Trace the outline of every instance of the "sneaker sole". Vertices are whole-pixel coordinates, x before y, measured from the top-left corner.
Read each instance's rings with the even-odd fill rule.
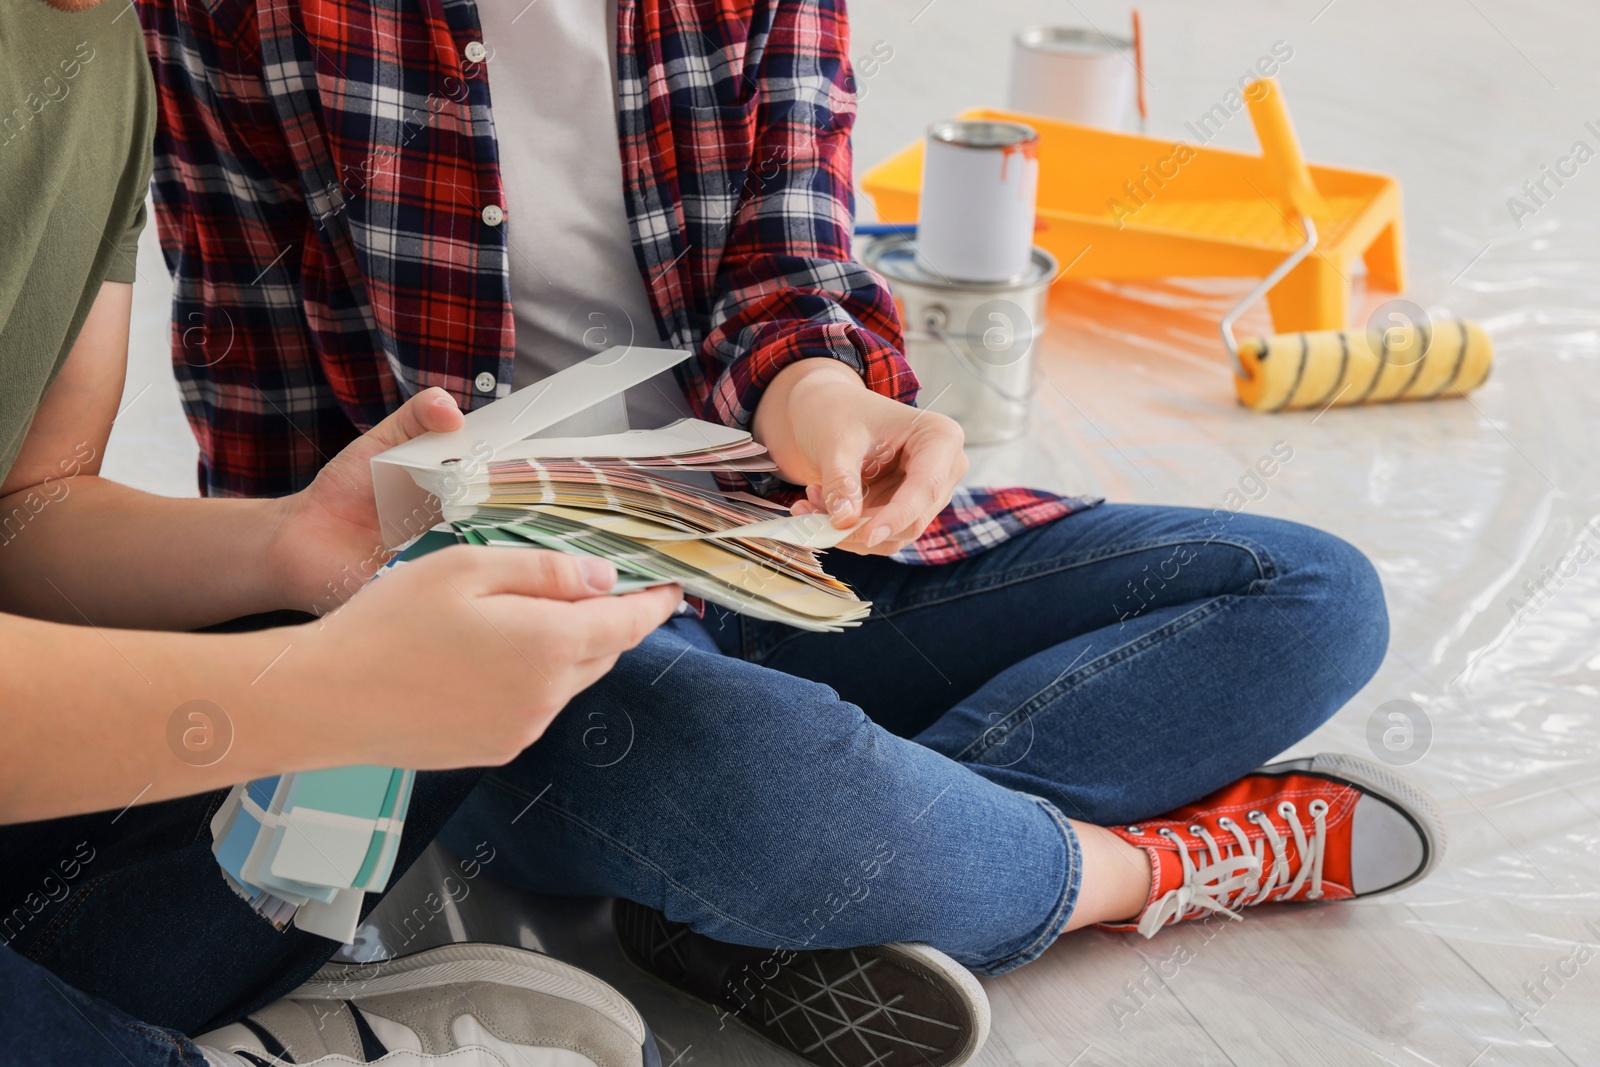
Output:
[[[720,1016],[733,1019],[750,1032],[818,1067],[873,1067],[904,1062],[909,1067],[958,1067],[969,1062],[986,1043],[992,1019],[986,993],[972,973],[944,954],[923,944],[896,943],[851,949],[799,951],[768,980],[763,973],[743,985],[748,998],[737,1012],[713,1003]],[[655,916],[656,922],[616,922],[617,936],[630,962],[656,980],[700,1004],[709,1003],[652,968],[647,961],[658,956],[669,940],[701,937],[686,926]]]
[[[329,964],[317,972],[310,980],[290,994],[291,999],[344,1001],[359,997],[407,992],[449,984],[484,981],[554,996],[590,1008],[625,1031],[644,1049],[645,1064],[659,1063],[653,1036],[641,1015],[621,992],[581,969],[544,955],[505,946],[469,942],[438,947],[411,955],[365,964]]]
[[[1270,764],[1255,772],[1268,775],[1303,772],[1314,774],[1351,786],[1388,802],[1403,814],[1416,830],[1424,845],[1425,855],[1422,863],[1413,875],[1391,886],[1361,894],[1359,900],[1398,891],[1424,879],[1437,867],[1448,846],[1448,832],[1442,811],[1430,796],[1383,765],[1360,757],[1339,753],[1322,753],[1315,756]]]

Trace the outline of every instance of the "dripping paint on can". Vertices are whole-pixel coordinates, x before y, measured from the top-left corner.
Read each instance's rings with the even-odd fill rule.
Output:
[[[936,276],[954,281],[1001,283],[1019,281],[1031,268],[1039,165],[1037,131],[1023,123],[985,120],[952,120],[933,124],[926,137],[917,234],[917,254],[922,267]]]

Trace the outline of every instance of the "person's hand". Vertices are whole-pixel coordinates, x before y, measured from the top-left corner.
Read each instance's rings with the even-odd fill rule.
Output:
[[[452,396],[437,387],[419,392],[383,421],[343,449],[326,464],[307,488],[282,500],[281,518],[269,544],[267,564],[279,575],[289,606],[319,613],[330,610],[373,575],[389,554],[383,549],[369,465],[374,456],[426,432],[449,432],[460,428],[464,418]]]
[[[826,513],[838,529],[861,526],[838,547],[861,553],[890,555],[914,541],[946,505],[967,467],[961,428],[951,419],[933,411],[915,409],[869,390],[852,368],[833,360],[810,357],[783,369],[763,394],[754,419],[754,435],[768,450],[784,478],[807,489],[807,497],[792,508],[795,514]]]
[[[604,595],[616,582],[616,570],[606,561],[531,549],[457,546],[436,551],[383,575],[329,617],[288,632],[291,641],[280,663],[251,686],[254,697],[279,716],[300,716],[299,728],[313,730],[320,747],[351,762],[431,769],[504,764],[537,739],[567,702],[610,670],[621,653],[631,648],[670,616],[683,594],[677,586],[664,586],[619,596]]]

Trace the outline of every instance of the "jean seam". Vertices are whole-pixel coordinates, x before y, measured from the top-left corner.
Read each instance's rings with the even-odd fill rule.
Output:
[[[941,588],[937,593],[896,604],[893,610],[876,609],[875,616],[886,620],[911,612],[939,606],[975,595],[988,593],[1026,582],[1080,568],[1090,564],[1147,551],[1193,544],[1207,545],[1216,544],[1240,550],[1248,554],[1256,565],[1257,577],[1248,586],[1252,593],[1256,584],[1276,577],[1279,571],[1264,545],[1245,539],[1213,538],[1197,542],[1191,539],[1163,539],[1106,549],[1073,558],[1065,562],[1059,559],[1009,569],[998,575],[982,576]],[[747,642],[744,658],[751,662],[760,663],[785,644],[805,636],[802,631],[781,636],[769,644]]]
[[[777,933],[759,928],[726,913],[712,903],[675,879],[657,864],[625,844],[574,814],[551,804],[546,804],[547,809],[597,839],[640,862],[663,878],[668,884],[702,905],[721,919],[763,938],[775,938],[783,942],[794,942],[791,945],[773,947],[806,947],[805,943]],[[523,799],[533,799],[528,793],[488,773],[483,782]]]
[[[756,639],[751,621],[741,614],[737,616],[739,628],[739,657],[747,662],[758,663],[765,657],[768,650],[764,643]]]
[[[1055,823],[1062,833],[1068,867],[1068,872],[1060,899],[1038,937],[1026,947],[1008,956],[971,968],[979,976],[993,977],[1031,962],[1049,948],[1065,931],[1074,911],[1081,887],[1082,855],[1077,836],[1063,814],[1049,800],[1029,794],[1022,794],[1036,803]]]
[[[977,593],[985,593],[1042,577],[1060,573],[1107,560],[1157,549],[1179,547],[1198,543],[1191,539],[1161,539],[1119,546],[1063,561],[1059,559],[1009,569],[997,575],[980,576],[942,588],[935,594],[903,604],[897,604],[894,612],[882,612],[886,617],[958,600]],[[1269,559],[1264,547],[1248,541],[1214,538],[1197,542],[1201,545],[1217,544],[1240,550],[1250,555],[1256,566],[1259,579],[1275,576],[1275,568],[1269,563],[1263,566],[1263,559]]]
[[[1138,656],[1237,602],[1243,598],[1225,594],[1210,601],[1138,639],[1118,647],[1091,661],[1069,675],[1057,678],[1049,685],[1035,693],[998,721],[989,726],[964,748],[950,758],[960,762],[974,762],[994,748],[994,744],[983,745],[984,738],[995,735],[1003,739],[1015,728],[1012,724],[1028,721],[1067,691],[1110,668]]]
[[[83,884],[68,898],[64,907],[56,913],[45,927],[28,946],[26,957],[36,963],[40,963],[44,954],[56,944],[86,902],[115,871],[111,871],[94,877]]]
[[[113,1021],[129,1034],[153,1044],[162,1043],[170,1045],[181,1061],[187,1064],[196,1062],[177,1035],[167,1029],[154,1026],[130,1019],[114,1019]],[[199,1064],[206,1064],[203,1054],[198,1054],[197,1046],[195,1052],[199,1055]]]

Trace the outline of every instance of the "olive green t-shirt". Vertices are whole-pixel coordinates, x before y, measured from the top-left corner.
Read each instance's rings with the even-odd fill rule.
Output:
[[[137,238],[143,226],[155,120],[154,90],[136,11],[126,0],[109,0],[86,11],[64,12],[40,0],[0,0],[0,478],[14,463],[38,405],[67,356],[104,281],[133,282]]]

